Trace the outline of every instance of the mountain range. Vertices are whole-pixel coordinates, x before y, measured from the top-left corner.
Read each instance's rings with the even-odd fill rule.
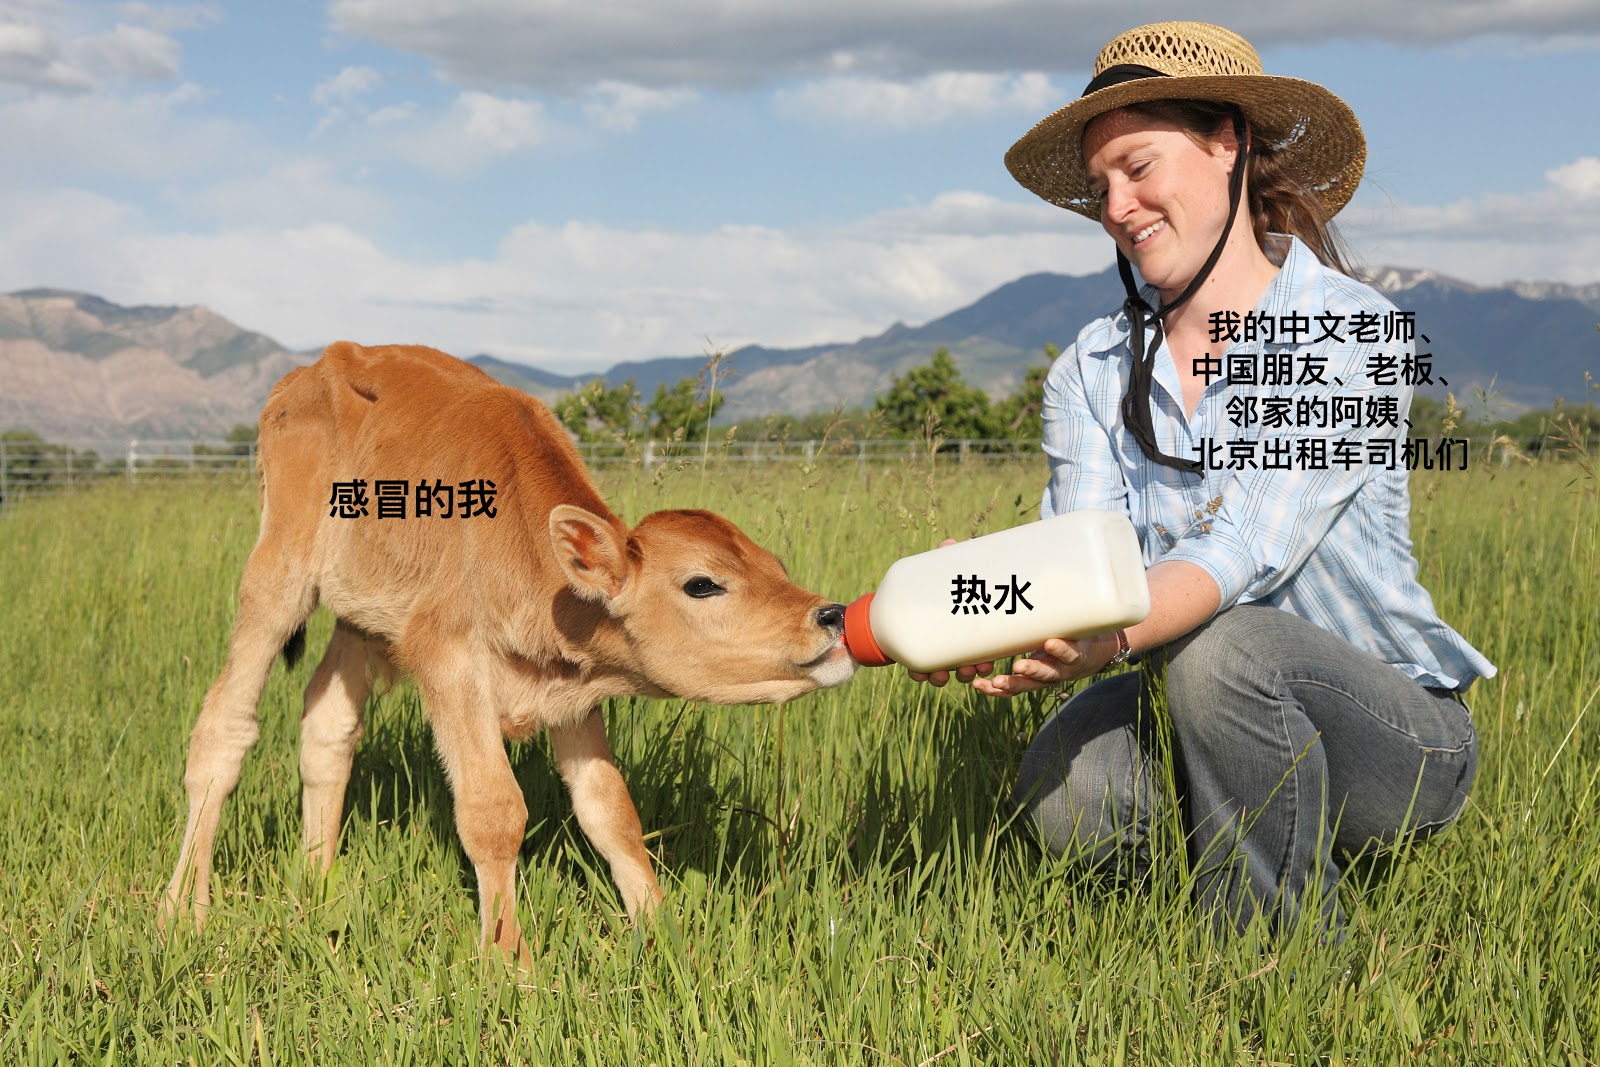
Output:
[[[140,438],[217,438],[239,423],[253,423],[272,384],[290,368],[315,360],[317,352],[296,352],[199,306],[123,307],[93,295],[58,289],[31,289],[0,296],[0,430],[23,427],[52,440],[82,442]],[[855,341],[787,349],[750,345],[731,352],[719,368],[718,389],[728,400],[718,420],[739,421],[774,412],[800,413],[869,404],[893,379],[944,346],[954,355],[966,379],[1000,397],[1014,388],[1030,363],[1043,363],[1045,344],[1069,345],[1086,322],[1119,306],[1123,294],[1114,268],[1091,275],[1032,274],[1005,284],[971,304],[917,327],[900,324]],[[1483,288],[1428,270],[1380,268],[1370,278],[1403,311],[1411,311],[1433,357],[1433,374],[1461,399],[1490,386],[1513,406],[1543,406],[1561,395],[1572,401],[1588,400],[1585,372],[1600,380],[1600,284],[1515,283]],[[547,400],[597,377],[613,385],[632,379],[647,401],[656,387],[702,371],[706,355],[667,357],[619,364],[600,374],[565,376],[480,353],[470,359],[500,380]]]

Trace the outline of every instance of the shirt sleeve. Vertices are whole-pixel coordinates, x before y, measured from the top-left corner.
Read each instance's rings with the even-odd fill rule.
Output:
[[[1219,612],[1246,597],[1261,600],[1291,578],[1369,481],[1385,472],[1383,467],[1369,464],[1369,446],[1394,449],[1395,463],[1402,462],[1401,447],[1413,389],[1401,379],[1399,369],[1414,351],[1412,343],[1397,340],[1377,343],[1328,343],[1311,351],[1326,357],[1325,383],[1302,386],[1287,392],[1295,411],[1288,424],[1261,430],[1251,465],[1225,472],[1209,505],[1181,535],[1164,559],[1187,561],[1201,567],[1216,581],[1221,593]],[[1331,414],[1335,398],[1360,405],[1361,416],[1354,425],[1329,417],[1319,426],[1317,417],[1301,418],[1304,411],[1320,412],[1325,404]],[[1374,425],[1367,415],[1369,404],[1385,408],[1392,398],[1398,426]],[[1263,458],[1271,447],[1286,448],[1287,469],[1262,467]],[[1394,369],[1394,382],[1380,385],[1371,372],[1375,359]],[[1306,357],[1297,351],[1292,362],[1298,374]]]
[[[1076,344],[1059,354],[1045,380],[1042,405],[1043,445],[1051,473],[1041,501],[1040,517],[1048,518],[1078,509],[1095,508],[1128,514],[1127,485],[1119,469],[1108,430],[1096,416],[1088,398],[1084,366]]]

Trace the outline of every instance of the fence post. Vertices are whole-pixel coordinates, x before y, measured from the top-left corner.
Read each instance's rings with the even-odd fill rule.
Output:
[[[66,457],[67,489],[69,494],[74,491],[73,448],[71,443],[65,445]]]
[[[136,450],[137,444],[137,440],[130,440],[128,447],[126,463],[127,480],[130,484],[134,481],[137,456]]]
[[[5,439],[0,437],[0,512],[3,512],[9,496],[7,451]]]
[[[654,446],[655,442],[651,439],[646,442],[642,460],[644,469],[648,471],[653,464],[654,458]]]

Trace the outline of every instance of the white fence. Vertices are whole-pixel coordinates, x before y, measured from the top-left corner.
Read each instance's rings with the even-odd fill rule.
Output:
[[[115,479],[135,484],[156,479],[212,475],[248,476],[254,469],[255,444],[194,441],[98,441],[71,446],[0,440],[0,515],[27,498],[75,490]],[[898,439],[754,441],[579,443],[580,454],[592,468],[636,463],[646,469],[670,463],[881,463],[926,460],[930,446],[925,441]],[[940,462],[974,463],[1040,455],[1038,442],[1024,440],[948,440],[938,444]]]

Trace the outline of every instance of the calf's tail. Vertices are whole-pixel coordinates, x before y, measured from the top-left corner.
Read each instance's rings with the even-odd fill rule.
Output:
[[[306,642],[306,626],[303,622],[293,632],[283,647],[282,654],[287,668],[292,670],[303,656]]]

